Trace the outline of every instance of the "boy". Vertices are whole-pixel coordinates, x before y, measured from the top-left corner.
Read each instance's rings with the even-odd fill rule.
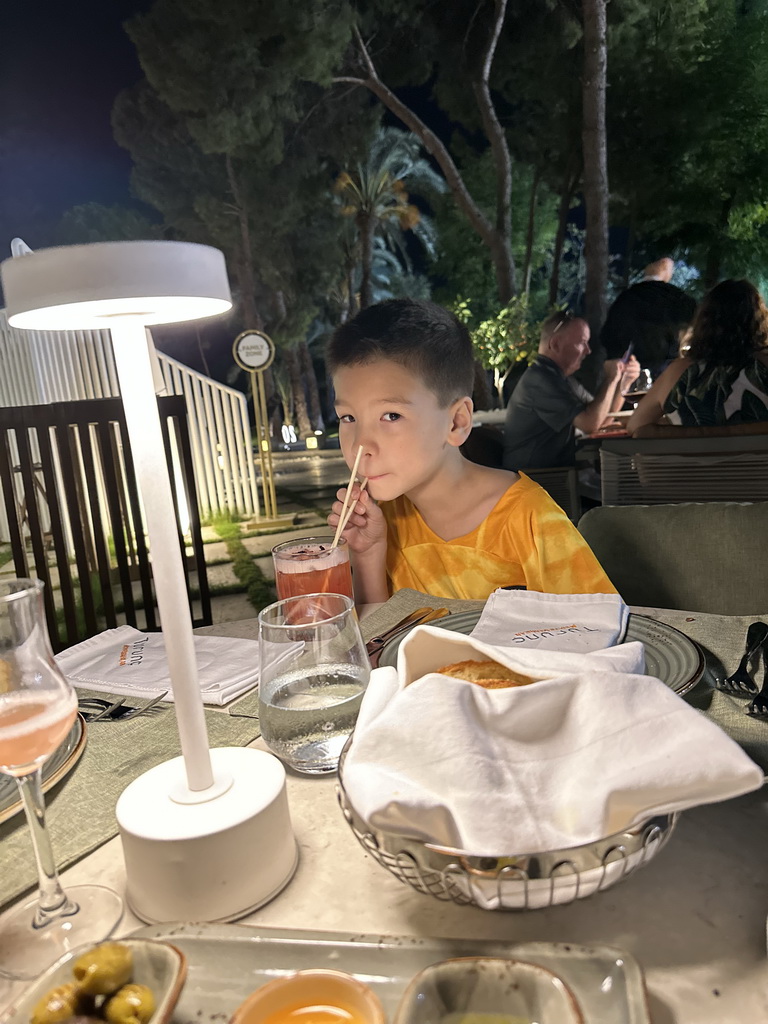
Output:
[[[410,587],[443,598],[485,599],[498,587],[511,586],[552,593],[616,593],[614,588],[571,522],[543,489],[524,475],[470,463],[458,450],[472,428],[473,351],[467,329],[451,314],[431,302],[396,298],[370,307],[336,330],[327,349],[327,364],[334,382],[342,452],[350,468],[361,445],[358,478],[369,478],[366,492],[354,486],[355,508],[344,533],[350,547],[358,603],[384,602],[397,588]],[[341,500],[334,504],[328,523],[335,528],[341,510]]]

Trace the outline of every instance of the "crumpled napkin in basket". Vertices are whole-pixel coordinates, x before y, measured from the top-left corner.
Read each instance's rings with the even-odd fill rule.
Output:
[[[619,644],[626,633],[629,617],[629,608],[618,594],[577,594],[567,595],[498,589],[489,598],[471,635],[482,642],[526,650],[539,649],[566,650],[584,653],[601,650]]]
[[[344,769],[344,784],[353,807],[371,826],[480,856],[501,856],[561,849],[587,843],[625,829],[652,816],[726,799],[761,787],[764,774],[733,741],[657,679],[637,674],[643,645],[632,643],[589,654],[498,648],[430,626],[416,628],[400,647],[397,670],[383,667],[372,672]],[[457,661],[490,658],[540,681],[531,685],[492,691],[436,673],[440,667]]]
[[[125,625],[98,634],[58,654],[55,659],[67,679],[77,687],[104,691],[120,695],[150,698],[168,691],[166,700],[173,701],[172,687],[166,657],[163,633],[143,632]],[[259,644],[255,641],[231,637],[194,636],[194,645],[203,700],[205,704],[222,705],[257,685],[259,677]]]

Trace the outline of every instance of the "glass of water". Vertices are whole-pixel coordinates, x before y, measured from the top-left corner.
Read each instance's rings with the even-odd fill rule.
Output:
[[[259,714],[262,735],[269,748],[288,766],[302,773],[321,774],[336,771],[343,746],[354,727],[370,673],[370,665],[352,600],[341,594],[312,594],[288,598],[264,608],[259,615],[260,659]]]

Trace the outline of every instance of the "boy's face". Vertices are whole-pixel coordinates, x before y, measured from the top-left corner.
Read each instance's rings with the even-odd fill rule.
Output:
[[[368,478],[368,491],[376,500],[388,500],[418,491],[437,477],[450,449],[463,443],[471,428],[472,406],[468,397],[441,409],[437,396],[416,374],[397,363],[382,359],[364,364],[339,368],[334,375],[340,442],[345,461],[352,467],[359,445],[364,446],[358,472],[359,479]]]

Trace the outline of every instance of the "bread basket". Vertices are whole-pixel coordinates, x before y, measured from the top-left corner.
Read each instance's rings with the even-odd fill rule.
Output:
[[[677,821],[677,814],[656,816],[633,828],[581,846],[541,853],[518,853],[499,858],[468,856],[392,832],[386,832],[370,827],[354,810],[344,789],[343,774],[349,740],[342,753],[339,766],[338,800],[345,818],[363,849],[397,878],[418,891],[441,900],[493,910],[533,910],[565,904],[609,889],[649,862],[667,842]]]

